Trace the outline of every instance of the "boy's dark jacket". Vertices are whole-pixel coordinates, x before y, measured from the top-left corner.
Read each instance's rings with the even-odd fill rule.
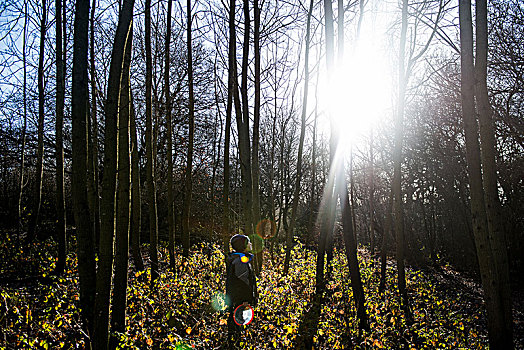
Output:
[[[226,294],[228,297],[228,306],[236,306],[242,304],[243,302],[247,302],[251,305],[256,306],[257,300],[257,291],[256,280],[251,263],[253,255],[249,253],[243,253],[233,252],[228,254],[226,268]],[[246,256],[249,260],[245,263],[241,261],[241,256]]]

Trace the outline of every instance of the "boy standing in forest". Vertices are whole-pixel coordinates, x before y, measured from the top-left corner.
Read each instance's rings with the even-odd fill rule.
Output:
[[[239,306],[244,305],[243,310],[250,305],[256,306],[257,300],[257,295],[256,278],[251,263],[253,256],[249,251],[251,251],[251,244],[248,236],[237,234],[231,238],[230,243],[233,251],[228,254],[226,265],[226,302],[228,306],[229,315],[228,320],[228,340],[230,343],[238,340],[242,327],[235,319],[235,311]]]

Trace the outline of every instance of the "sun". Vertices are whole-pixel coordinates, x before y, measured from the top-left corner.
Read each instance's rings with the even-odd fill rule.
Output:
[[[360,41],[359,45],[346,55],[343,61],[338,63],[334,68],[330,81],[325,79],[320,89],[319,100],[330,127],[334,127],[339,135],[339,147],[345,150],[357,145],[369,135],[370,129],[378,124],[391,108],[391,89],[392,83],[389,68],[381,43],[368,37],[363,37]]]

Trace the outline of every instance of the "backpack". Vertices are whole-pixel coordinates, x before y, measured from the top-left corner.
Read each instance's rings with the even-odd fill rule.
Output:
[[[226,296],[227,304],[230,306],[240,305],[244,302],[248,302],[249,304],[256,305],[257,301],[257,297],[256,278],[251,265],[252,255],[248,253],[247,254],[234,252],[228,255],[226,267]],[[243,259],[245,256],[249,259],[244,262]]]

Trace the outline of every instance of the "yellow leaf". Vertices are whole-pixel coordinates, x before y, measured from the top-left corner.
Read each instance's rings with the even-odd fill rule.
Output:
[[[152,346],[153,342],[152,339],[148,337],[146,343],[150,346]]]
[[[190,334],[192,330],[191,327],[187,327],[189,328],[186,328],[186,333],[189,335]]]
[[[225,319],[220,319],[220,320],[219,324],[222,325],[226,325],[227,324],[227,320]]]

